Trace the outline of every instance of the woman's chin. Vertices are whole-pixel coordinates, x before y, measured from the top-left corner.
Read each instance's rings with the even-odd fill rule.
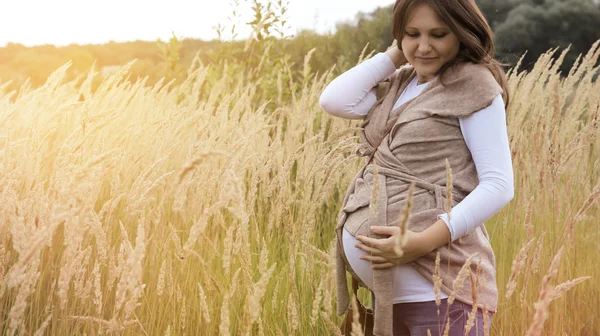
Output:
[[[424,70],[425,71],[433,72],[437,71],[440,67],[439,64],[419,64],[418,62],[415,64],[412,65],[416,67],[414,68],[419,68]]]

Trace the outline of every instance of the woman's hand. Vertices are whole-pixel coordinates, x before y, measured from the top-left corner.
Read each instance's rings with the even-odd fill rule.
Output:
[[[356,244],[355,247],[359,248],[368,253],[360,257],[363,260],[371,261],[374,269],[383,269],[405,264],[412,261],[429,252],[429,247],[422,234],[407,230],[406,233],[406,243],[403,247],[404,254],[398,257],[394,251],[395,240],[395,236],[401,233],[399,226],[371,226],[371,231],[381,235],[391,235],[387,238],[379,239],[362,236],[355,236],[363,244]]]
[[[396,67],[396,68],[400,68],[403,65],[407,63],[407,59],[405,57],[403,53],[399,48],[397,44],[397,40],[394,40],[392,44],[385,53],[392,60]]]

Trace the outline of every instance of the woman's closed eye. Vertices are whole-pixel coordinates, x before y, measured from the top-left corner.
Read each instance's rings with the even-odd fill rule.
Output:
[[[446,36],[448,34],[435,34],[431,35],[435,38],[436,38],[440,39]],[[417,33],[406,33],[407,36],[413,38],[415,38],[419,36],[419,34]]]

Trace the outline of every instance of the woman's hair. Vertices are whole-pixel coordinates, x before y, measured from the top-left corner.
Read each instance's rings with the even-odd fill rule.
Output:
[[[492,31],[487,21],[473,0],[396,0],[393,10],[393,17],[392,34],[398,42],[398,48],[401,48],[401,43],[404,33],[404,28],[414,8],[422,4],[428,4],[449,27],[457,37],[460,43],[459,51],[456,57],[442,66],[439,71],[440,81],[445,72],[454,65],[463,62],[470,62],[486,66],[491,72],[503,90],[503,100],[508,107],[509,99],[508,85],[505,73],[501,66],[507,66],[494,58],[495,50]]]

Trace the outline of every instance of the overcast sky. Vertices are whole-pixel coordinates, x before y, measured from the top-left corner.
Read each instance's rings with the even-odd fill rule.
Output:
[[[220,23],[230,30],[231,24],[227,18],[232,14],[231,0],[38,0],[0,0],[0,47],[5,46],[8,41],[27,45],[54,44],[60,46],[71,44],[104,43],[112,40],[118,42],[144,40],[168,39],[173,31],[179,37],[209,40],[217,37],[216,32],[211,27]],[[336,22],[353,19],[359,11],[369,12],[378,7],[392,4],[395,0],[290,0],[289,11],[285,14],[289,21],[287,35],[294,35],[299,28],[310,28],[322,33],[333,31]],[[240,6],[238,10],[243,15],[241,23],[251,21],[250,0],[239,0]],[[239,27],[238,38],[248,36],[250,29]],[[229,39],[231,35],[228,31],[222,38]]]

